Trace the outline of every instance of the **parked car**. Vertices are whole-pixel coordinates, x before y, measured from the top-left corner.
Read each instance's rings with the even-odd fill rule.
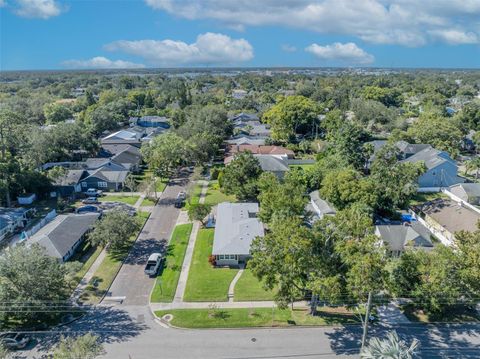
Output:
[[[87,206],[82,206],[77,208],[75,212],[78,214],[84,213],[101,212],[103,211],[99,208],[93,205],[85,205]]]
[[[21,333],[15,333],[11,332],[13,333],[7,333],[0,335],[0,343],[2,343],[7,349],[14,350],[19,350],[25,348],[28,343],[30,339],[23,334]]]
[[[186,199],[186,193],[182,191],[183,192],[179,192],[175,201],[175,207],[180,208],[182,207]]]
[[[144,271],[146,275],[152,276],[156,275],[160,267],[163,257],[160,253],[154,253],[149,256],[149,257]]]
[[[98,197],[103,195],[103,191],[92,188],[89,188],[85,193],[87,196],[92,197]]]
[[[98,204],[99,202],[97,198],[98,197],[89,197],[85,199],[81,202],[84,204]]]

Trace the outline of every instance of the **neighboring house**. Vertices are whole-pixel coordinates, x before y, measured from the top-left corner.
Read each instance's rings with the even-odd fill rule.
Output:
[[[129,173],[129,170],[116,170],[112,171],[107,168],[102,167],[96,170],[88,171],[88,175],[80,181],[83,192],[90,188],[93,188],[105,191],[117,191],[121,190],[124,186],[125,180]]]
[[[228,145],[226,152],[226,157],[223,163],[228,164],[232,160],[234,155],[238,153],[245,152],[250,152],[255,155],[257,154],[264,155],[271,155],[277,157],[281,159],[290,159],[294,158],[294,153],[292,150],[279,146],[255,145],[245,144],[243,145]]]
[[[462,143],[462,149],[472,152],[475,151],[476,147],[474,139],[474,134],[475,136],[476,131],[472,130],[470,130],[468,134],[464,136]]]
[[[17,229],[22,228],[27,224],[28,220],[28,214],[33,210],[20,207],[21,208],[10,208],[0,207],[0,241],[4,239],[8,234],[14,233]]]
[[[400,150],[402,159],[406,159],[418,153],[423,150],[432,148],[432,146],[428,144],[411,144],[405,141],[400,141],[396,142],[396,147]]]
[[[283,178],[285,174],[289,169],[288,160],[284,158],[279,158],[275,156],[271,155],[254,155],[255,158],[257,158],[263,171],[267,172],[271,172],[275,174],[279,178]]]
[[[315,215],[314,216],[313,221],[324,218],[326,216],[332,216],[336,214],[335,208],[329,203],[320,197],[318,189],[310,193],[310,201],[306,208]]]
[[[119,164],[130,171],[137,172],[140,168],[142,161],[142,157],[140,152],[138,148],[129,146],[127,148],[111,157],[111,162]]]
[[[270,127],[268,125],[262,124],[258,123],[260,124],[255,124],[249,127],[248,130],[248,134],[252,136],[259,136],[270,137],[271,133]]]
[[[131,129],[128,130],[121,130],[102,138],[101,141],[102,146],[105,145],[123,145],[128,144],[140,148],[142,142],[141,140],[145,133],[140,133]]]
[[[246,97],[248,93],[248,92],[242,89],[234,89],[232,92],[232,97],[235,99],[242,99]]]
[[[234,145],[243,145],[247,144],[254,145],[265,145],[265,143],[268,138],[269,137],[257,136],[242,135],[232,136],[229,140],[226,141],[227,144]]]
[[[85,161],[85,168],[90,171],[92,170],[96,170],[101,168],[106,169],[110,171],[121,171],[130,170],[131,165],[129,164],[121,164],[114,161],[113,162],[113,158],[90,158]]]
[[[392,256],[399,257],[407,248],[429,250],[433,249],[433,245],[429,238],[430,237],[424,237],[408,224],[384,224],[375,226],[375,233],[382,241]]]
[[[115,155],[124,151],[127,150],[139,156],[141,156],[141,152],[139,148],[131,145],[125,144],[115,144],[111,145],[103,145],[102,148],[102,152],[101,150],[102,155],[101,157],[109,158],[115,156]]]
[[[59,215],[33,235],[26,240],[27,246],[36,243],[45,248],[48,255],[57,258],[61,262],[67,261],[74,253],[77,248],[82,242],[100,215],[99,213],[87,213],[85,214],[77,214]]]
[[[461,183],[451,186],[449,189],[450,192],[464,201],[471,204],[476,205],[480,205],[480,183]]]
[[[89,175],[86,170],[68,170],[64,176],[57,178],[53,185],[60,196],[65,197],[71,196],[75,193],[81,192],[81,187],[80,180]]]
[[[416,207],[415,209],[420,212],[420,217],[424,219],[429,228],[433,233],[438,232],[448,241],[448,244],[453,244],[455,240],[455,233],[461,231],[467,231],[472,232],[478,229],[477,224],[480,219],[480,214],[471,209],[461,205],[461,204],[450,199],[437,199]]]
[[[253,114],[243,113],[243,112],[231,118],[230,119],[234,125],[235,126],[241,126],[246,123],[256,122],[260,123],[257,115]]]
[[[250,257],[250,247],[254,238],[264,236],[264,230],[263,225],[257,217],[259,211],[259,207],[257,203],[234,203],[225,202],[218,204],[212,254],[215,258],[217,266],[241,266],[245,264]]]
[[[419,187],[427,188],[448,187],[455,184],[463,182],[463,180],[458,177],[458,167],[455,161],[451,159],[447,152],[442,151],[429,147],[428,147],[402,161],[403,162],[419,163],[422,162],[426,165],[426,172],[418,178],[418,183]]]

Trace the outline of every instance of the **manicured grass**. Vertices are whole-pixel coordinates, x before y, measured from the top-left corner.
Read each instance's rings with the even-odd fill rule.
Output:
[[[130,237],[130,243],[124,247],[121,253],[117,252],[114,255],[109,252],[98,268],[89,284],[80,298],[84,302],[94,304],[99,303],[103,296],[107,291],[121,267],[123,262],[135,241],[138,233]],[[140,218],[142,226],[147,220],[150,214],[149,212],[138,212],[138,217]]]
[[[447,195],[441,192],[427,193],[418,193],[417,191],[417,193],[412,199],[410,202],[410,205],[419,205],[436,199],[443,198],[449,198]]]
[[[168,179],[157,179],[156,184],[156,191],[159,192],[163,192],[165,189],[168,182]]]
[[[414,307],[414,305],[409,304],[402,307],[403,312],[408,319],[413,322],[431,323],[432,322],[480,322],[480,314],[474,309],[460,305],[450,309],[444,314],[440,316],[437,316],[426,313]]]
[[[168,246],[166,258],[161,271],[158,276],[153,290],[151,296],[151,302],[169,302],[173,301],[181,270],[185,254],[193,224],[189,223],[176,226],[172,234],[172,236]]]
[[[290,168],[302,168],[303,170],[307,170],[313,168],[315,164],[303,164],[299,165],[289,165]]]
[[[274,299],[275,290],[270,291],[264,289],[261,282],[253,275],[251,271],[247,268],[241,276],[235,286],[234,293],[234,301],[260,301],[265,300],[265,301]]]
[[[154,206],[156,202],[157,201],[152,200],[148,198],[146,198],[142,201],[141,206]]]
[[[208,258],[212,251],[214,229],[200,229],[196,241],[191,265],[184,297],[184,301],[227,301],[228,289],[230,284],[237,272],[235,269],[221,268],[215,268],[210,265]]]
[[[252,327],[284,327],[301,325],[304,326],[313,326],[343,324],[352,324],[359,323],[359,319],[355,315],[344,308],[319,307],[317,315],[311,316],[309,309],[304,308],[291,310],[287,309],[281,310],[277,308],[246,308],[224,309],[183,309],[160,311],[154,312],[159,318],[168,313],[174,316],[170,323],[174,326],[188,328],[229,328]]]
[[[188,194],[188,198],[185,204],[185,209],[188,209],[191,205],[195,205],[199,203],[199,201],[203,185],[197,182]]]
[[[74,279],[78,284],[85,275],[100,254],[103,249],[100,245],[94,248],[89,247],[91,248],[85,249],[89,252],[82,251],[84,255],[76,256],[70,260],[74,261],[78,261],[83,263],[81,269],[74,275]],[[87,242],[85,246],[90,246]]]
[[[218,181],[210,181],[205,199],[205,204],[208,204],[213,206],[223,202],[236,202],[236,197],[233,195],[227,195],[220,190],[219,186]]]
[[[126,204],[133,205],[136,203],[140,196],[136,195],[129,196],[127,195],[107,195],[103,197],[100,197],[100,201],[105,202],[103,201],[117,202],[121,202]]]

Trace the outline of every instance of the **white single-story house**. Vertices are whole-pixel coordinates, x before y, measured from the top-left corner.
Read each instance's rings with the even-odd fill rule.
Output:
[[[336,214],[335,208],[328,202],[320,197],[318,189],[309,194],[310,198],[310,202],[307,209],[311,211],[313,210],[313,214],[319,218],[317,219],[321,219],[325,216],[332,216]]]
[[[251,256],[250,253],[250,247],[254,238],[264,236],[264,227],[257,217],[259,211],[259,207],[257,203],[237,203],[223,202],[218,205],[215,228],[212,254],[215,258],[217,266],[243,266]]]
[[[461,183],[451,186],[449,189],[450,192],[464,201],[471,204],[476,205],[480,204],[480,183]]]

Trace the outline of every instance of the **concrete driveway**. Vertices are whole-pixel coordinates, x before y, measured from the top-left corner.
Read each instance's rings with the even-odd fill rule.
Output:
[[[138,238],[131,250],[103,302],[107,303],[116,298],[120,299],[124,297],[123,305],[148,305],[150,293],[155,281],[155,278],[150,278],[144,274],[144,267],[148,258],[151,253],[164,251],[167,245],[179,214],[180,210],[174,207],[174,202],[179,192],[184,191],[188,182],[189,173],[185,171],[180,174],[179,178],[171,181],[162,194]]]

